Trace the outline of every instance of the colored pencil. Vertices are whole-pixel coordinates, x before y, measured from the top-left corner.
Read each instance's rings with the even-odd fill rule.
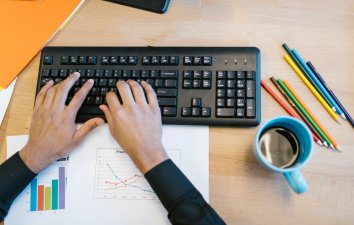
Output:
[[[307,76],[307,77],[310,82],[311,80],[313,85],[322,96],[329,104],[333,106],[332,109],[336,111],[343,119],[347,119],[346,118],[342,110],[334,100],[324,86],[315,75],[305,62],[301,57],[299,53],[294,49],[292,50],[291,50],[294,55],[305,70],[306,71],[305,76]]]
[[[290,115],[295,118],[300,119],[291,109],[287,107],[283,101],[276,95],[266,83],[262,80],[261,81],[261,86],[272,96],[274,100],[276,100],[283,109]],[[323,145],[319,138],[312,132],[312,135],[314,139],[314,141],[320,145]]]
[[[316,117],[307,106],[301,99],[295,91],[290,85],[287,81],[283,80],[284,85],[286,86],[291,93],[297,100],[305,110],[308,114],[322,131],[327,137],[330,140],[334,147],[338,150],[340,150],[340,148],[337,143],[334,139],[328,132]]]
[[[319,145],[325,145],[323,146],[328,147],[327,143],[325,141],[311,124],[306,118],[304,114],[299,110],[291,99],[290,99],[279,85],[274,77],[272,76],[270,79],[271,81],[278,90],[288,102],[296,112],[306,124],[310,129],[312,132],[313,136],[314,136],[322,143]],[[320,142],[315,141],[318,143]]]
[[[295,64],[291,58],[287,55],[285,55],[284,58],[285,60],[291,67],[299,77],[305,84],[310,90],[312,93],[318,100],[323,106],[333,119],[338,122],[338,116],[331,108],[327,103],[315,89],[307,79],[304,74],[303,74]]]
[[[284,91],[291,99],[303,114],[304,114],[307,119],[317,131],[321,136],[327,143],[333,150],[334,148],[334,147],[330,141],[327,137],[317,125],[309,115],[306,111],[292,94],[287,88],[284,84],[279,78],[277,81],[278,83]]]
[[[353,119],[342,104],[324,80],[320,74],[316,69],[313,64],[309,61],[308,60],[307,64],[309,67],[317,77],[322,83],[328,91],[332,96],[339,106],[343,111],[346,117],[354,129],[354,121]]]

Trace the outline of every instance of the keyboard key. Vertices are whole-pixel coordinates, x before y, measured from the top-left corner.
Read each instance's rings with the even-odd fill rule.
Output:
[[[232,108],[217,108],[216,113],[216,117],[234,117],[234,109]]]
[[[68,75],[68,70],[62,69],[60,70],[59,71],[59,77],[61,77],[66,78]]]
[[[125,65],[129,62],[126,61],[128,60],[127,56],[120,56],[119,59],[119,64],[121,65]]]
[[[101,88],[101,93],[100,94],[104,96],[105,95],[108,93],[108,88]]]
[[[61,64],[65,65],[69,64],[69,57],[67,56],[62,56],[61,59]]]
[[[52,69],[50,75],[52,77],[57,77],[58,75],[59,70],[55,69]]]
[[[183,82],[183,88],[191,88],[192,84],[191,85],[191,80],[184,79]]]
[[[50,74],[50,70],[46,69],[45,69],[43,70],[42,71],[42,77],[49,77]]]
[[[216,106],[219,107],[224,107],[225,105],[225,99],[222,99],[218,98],[217,101]]]
[[[160,79],[156,79],[155,82],[155,87],[159,88],[163,87],[163,80]]]
[[[227,80],[227,88],[234,88],[235,86],[235,80]]]
[[[255,79],[255,72],[253,71],[247,71],[246,74],[246,79]]]
[[[202,71],[195,70],[193,73],[193,79],[201,79],[202,77]]]
[[[129,56],[128,63],[129,61],[129,65],[137,65],[138,58],[135,56]]]
[[[193,88],[201,88],[201,80],[193,80],[192,84],[193,82]]]
[[[212,57],[208,56],[204,56],[203,59],[203,65],[207,66],[211,66],[212,64]]]
[[[207,107],[203,107],[202,110],[202,117],[210,117],[211,115],[211,108]]]
[[[223,89],[217,89],[217,97],[220,98],[224,98],[225,96],[225,90]]]
[[[144,78],[149,78],[149,71],[147,70],[143,70],[141,74],[141,77]]]
[[[245,86],[245,81],[243,80],[237,80],[236,87],[239,88],[244,88]]]
[[[103,114],[103,113],[98,106],[82,106],[79,111],[79,113],[90,114]],[[96,105],[96,102],[97,98],[101,98],[101,100],[102,102],[102,97],[96,97],[94,100]],[[101,104],[103,103],[99,103]]]
[[[243,116],[244,118],[244,108],[237,108],[236,111],[236,117],[242,118]]]
[[[225,79],[225,72],[223,71],[218,71],[217,74],[217,78],[220,79]]]
[[[87,63],[90,65],[96,65],[97,63],[97,57],[95,56],[89,56],[87,60]]]
[[[54,84],[57,84],[61,82],[63,80],[60,78],[55,78],[54,80]]]
[[[236,99],[236,103],[237,107],[244,107],[245,106],[245,102],[244,99]]]
[[[85,56],[79,56],[78,64],[83,65],[85,65],[87,62],[87,57]]]
[[[182,107],[182,111],[181,115],[184,117],[189,116],[191,116],[191,108],[189,107]]]
[[[109,78],[112,76],[112,70],[104,70],[104,77]]]
[[[192,65],[192,57],[190,56],[185,56],[183,62],[184,65],[188,66]]]
[[[140,78],[140,75],[141,71],[139,70],[132,70],[131,73],[131,77],[137,79],[135,78]]]
[[[78,57],[74,56],[70,56],[69,60],[69,64],[77,64],[78,62]]]
[[[108,81],[108,85],[109,87],[113,87],[116,86],[117,80],[115,79],[109,79]]]
[[[177,56],[171,56],[170,59],[170,63],[169,61],[170,65],[179,65],[179,57]]]
[[[89,78],[95,77],[94,76],[94,70],[88,69],[87,71],[86,69],[85,76]]]
[[[227,79],[235,79],[235,72],[233,71],[227,71]]]
[[[239,79],[245,79],[245,76],[243,71],[236,71],[236,78]]]
[[[164,83],[164,86],[167,88],[177,88],[177,80],[166,79]]]
[[[202,87],[205,89],[211,89],[211,80],[203,80]]]
[[[177,99],[175,98],[158,98],[158,104],[161,106],[177,106]]]
[[[163,107],[162,114],[164,116],[171,116],[175,117],[177,113],[177,111],[176,107]]]
[[[202,99],[200,98],[192,98],[191,102],[191,106],[194,107],[201,107],[202,105]]]
[[[49,82],[49,81],[53,79],[47,78],[42,78],[41,81],[41,86],[43,86]]]
[[[255,99],[247,99],[246,102],[247,100],[246,106],[247,104],[246,112],[246,116],[249,117],[255,117]]]
[[[235,94],[235,90],[233,89],[227,89],[226,96],[229,98],[234,98]]]
[[[122,77],[121,72],[121,70],[113,70],[112,77],[117,78],[121,78]]]
[[[183,78],[187,79],[191,79],[192,77],[192,71],[183,71]]]
[[[160,97],[177,97],[177,90],[175,89],[164,89],[160,88],[156,90],[157,96]]]
[[[103,70],[95,70],[95,77],[99,78],[103,77]]]
[[[225,88],[225,80],[218,80],[217,83],[217,87],[220,88]]]
[[[154,65],[159,65],[159,58],[161,57],[157,56],[152,56],[151,60],[151,64]]]
[[[129,70],[123,70],[122,73],[122,77],[126,79],[129,79],[131,75],[131,71]]]
[[[226,106],[229,107],[234,107],[235,106],[235,102],[233,98],[231,99],[232,98],[228,98],[226,102]]]
[[[100,89],[95,87],[94,88],[93,87],[91,91],[92,95],[98,95],[100,91]]]
[[[118,57],[116,56],[111,56],[110,59],[109,63],[113,65],[117,65],[118,63]]]
[[[211,79],[212,72],[210,71],[203,71],[203,79]]]
[[[44,56],[43,59],[43,64],[46,65],[52,65],[53,61],[53,56]]]
[[[163,65],[168,65],[169,63],[169,57],[167,56],[162,56],[160,59],[160,64]]]
[[[245,97],[245,93],[244,89],[237,89],[236,93],[236,97],[239,98],[244,98]]]
[[[159,71],[155,70],[151,70],[150,73],[150,77],[153,78],[158,78],[159,76]]]
[[[176,70],[162,70],[160,74],[161,78],[167,78],[171,79],[175,78],[176,79],[178,75],[178,71]]]
[[[142,59],[142,65],[150,65],[151,61],[151,57],[149,56],[143,56]]]
[[[193,107],[192,110],[192,116],[197,117],[199,117],[201,114],[201,108],[199,108]]]
[[[202,59],[200,56],[197,56],[193,58],[193,65],[201,65]]]
[[[99,96],[98,95],[95,99],[95,104],[98,105],[102,104],[103,102],[103,98]]]
[[[154,88],[154,80],[152,79],[147,79],[146,81],[148,84]]]
[[[249,98],[254,98],[255,96],[255,81],[253,80],[247,80],[247,82],[246,87],[247,85],[246,92],[246,97]]]

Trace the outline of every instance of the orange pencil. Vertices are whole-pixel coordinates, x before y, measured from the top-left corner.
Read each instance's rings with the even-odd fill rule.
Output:
[[[310,110],[304,103],[296,93],[292,87],[291,87],[287,81],[283,80],[283,82],[285,85],[293,95],[303,107],[307,112],[313,120],[327,137],[332,143],[337,150],[340,150],[340,148],[338,144],[337,144],[333,138],[319,121]]]

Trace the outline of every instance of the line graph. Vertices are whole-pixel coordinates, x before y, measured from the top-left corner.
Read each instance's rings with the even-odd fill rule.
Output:
[[[124,150],[116,148],[98,148],[96,154],[96,162],[95,181],[94,198],[99,199],[115,199],[138,200],[155,200],[158,198],[144,177],[136,167]],[[172,150],[167,150],[167,152],[170,157],[175,163],[180,164],[181,151],[177,149]]]

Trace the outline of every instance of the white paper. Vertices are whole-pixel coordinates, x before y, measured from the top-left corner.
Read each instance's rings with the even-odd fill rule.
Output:
[[[5,225],[47,225],[49,224],[54,225],[63,225],[64,215],[64,209],[39,211],[30,211],[31,191],[30,183],[19,196],[15,200],[12,205],[8,214],[5,218]],[[39,174],[35,179],[37,179],[39,185],[51,186],[51,181],[54,179],[58,179],[58,171],[59,167],[66,167],[68,161],[58,161],[53,163],[46,169]],[[28,135],[22,135],[20,136],[11,136],[7,137],[7,158],[9,158],[18,151],[26,144],[28,139]]]
[[[70,175],[68,179],[67,200],[67,206],[65,214],[65,225],[75,225],[79,224],[92,225],[102,224],[109,225],[115,225],[119,224],[130,225],[152,224],[157,225],[170,224],[167,218],[167,213],[144,178],[111,136],[107,124],[95,129],[80,146],[71,154],[69,167]],[[201,193],[208,202],[209,196],[209,129],[205,126],[163,126],[163,143],[170,157],[191,181]]]
[[[10,85],[6,88],[1,90],[0,93],[0,127],[1,125],[6,112],[8,106],[14,89],[15,85],[17,79],[13,80]]]

